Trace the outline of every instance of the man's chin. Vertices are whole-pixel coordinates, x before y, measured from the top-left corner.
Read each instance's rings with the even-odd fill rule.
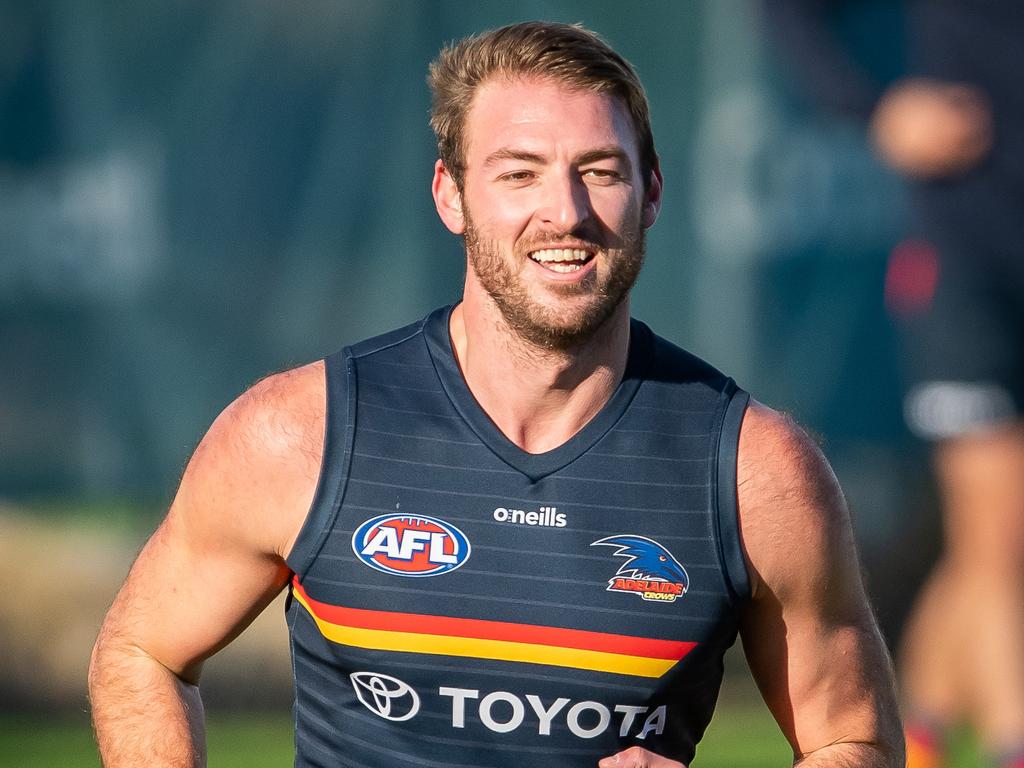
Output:
[[[546,350],[565,351],[576,349],[584,345],[605,326],[614,314],[619,304],[611,307],[591,304],[581,307],[561,305],[547,306],[542,309],[535,307],[532,312],[525,314],[520,312],[504,313],[507,321],[520,338],[533,345]]]

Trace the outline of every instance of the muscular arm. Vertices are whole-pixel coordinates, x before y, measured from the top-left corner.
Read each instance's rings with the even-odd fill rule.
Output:
[[[93,652],[88,679],[94,725],[104,766],[205,766],[203,714],[198,688],[202,663],[241,632],[287,583],[289,572],[283,561],[311,503],[319,467],[323,434],[324,390],[322,365],[313,365],[266,379],[232,404],[215,422],[192,458],[167,517],[144,547],[106,617]]]
[[[903,747],[890,661],[864,592],[848,512],[840,488],[827,463],[813,442],[788,419],[755,402],[748,411],[741,431],[738,473],[741,530],[753,580],[753,596],[741,620],[741,635],[748,662],[768,706],[794,750],[796,763],[806,768],[817,765],[892,768],[903,765]]]

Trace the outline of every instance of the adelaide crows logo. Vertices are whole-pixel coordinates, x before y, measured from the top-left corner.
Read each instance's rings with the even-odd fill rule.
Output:
[[[591,546],[599,545],[617,547],[614,556],[626,558],[614,577],[609,579],[607,591],[633,593],[647,601],[673,602],[687,592],[689,580],[686,570],[665,547],[655,541],[639,535],[616,535],[593,542]]]

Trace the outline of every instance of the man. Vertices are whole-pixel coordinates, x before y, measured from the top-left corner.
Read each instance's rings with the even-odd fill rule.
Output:
[[[203,661],[233,638],[286,585],[296,681],[296,765],[679,766],[689,762],[713,711],[726,649],[741,631],[747,655],[769,706],[803,765],[896,766],[903,756],[887,656],[862,590],[847,513],[835,479],[815,446],[786,418],[748,399],[731,380],[629,319],[629,291],[642,264],[644,233],[660,212],[662,183],[644,95],[633,69],[596,36],[580,27],[528,22],[470,38],[444,51],[430,69],[439,151],[432,188],[439,216],[467,245],[463,302],[407,327],[259,383],[218,417],[191,461],[168,517],[144,549],[110,611],[97,643],[90,677],[96,733],[107,765],[192,765],[203,761],[202,710],[197,686]]]
[[[1024,767],[1024,385],[1024,262],[1019,253],[1024,234],[1024,101],[1018,74],[1024,66],[1024,5],[996,0],[902,0],[909,64],[900,78],[887,85],[873,82],[864,63],[839,39],[830,20],[858,6],[848,0],[769,0],[766,15],[811,91],[823,105],[864,119],[879,154],[906,182],[910,206],[909,237],[891,252],[885,298],[903,333],[910,382],[905,401],[906,422],[915,434],[931,443],[944,524],[944,552],[924,585],[906,626],[900,667],[910,768],[936,768],[947,762],[947,735],[958,724],[971,724],[991,764],[1004,768]]]

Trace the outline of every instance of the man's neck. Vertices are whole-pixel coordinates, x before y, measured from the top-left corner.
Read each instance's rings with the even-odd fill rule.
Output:
[[[543,453],[562,445],[587,424],[609,400],[623,377],[629,349],[629,304],[627,298],[595,334],[572,351],[554,351],[539,348],[521,338],[488,308],[464,302],[453,310],[449,329],[455,354],[467,384],[478,403],[506,437],[528,453]]]

